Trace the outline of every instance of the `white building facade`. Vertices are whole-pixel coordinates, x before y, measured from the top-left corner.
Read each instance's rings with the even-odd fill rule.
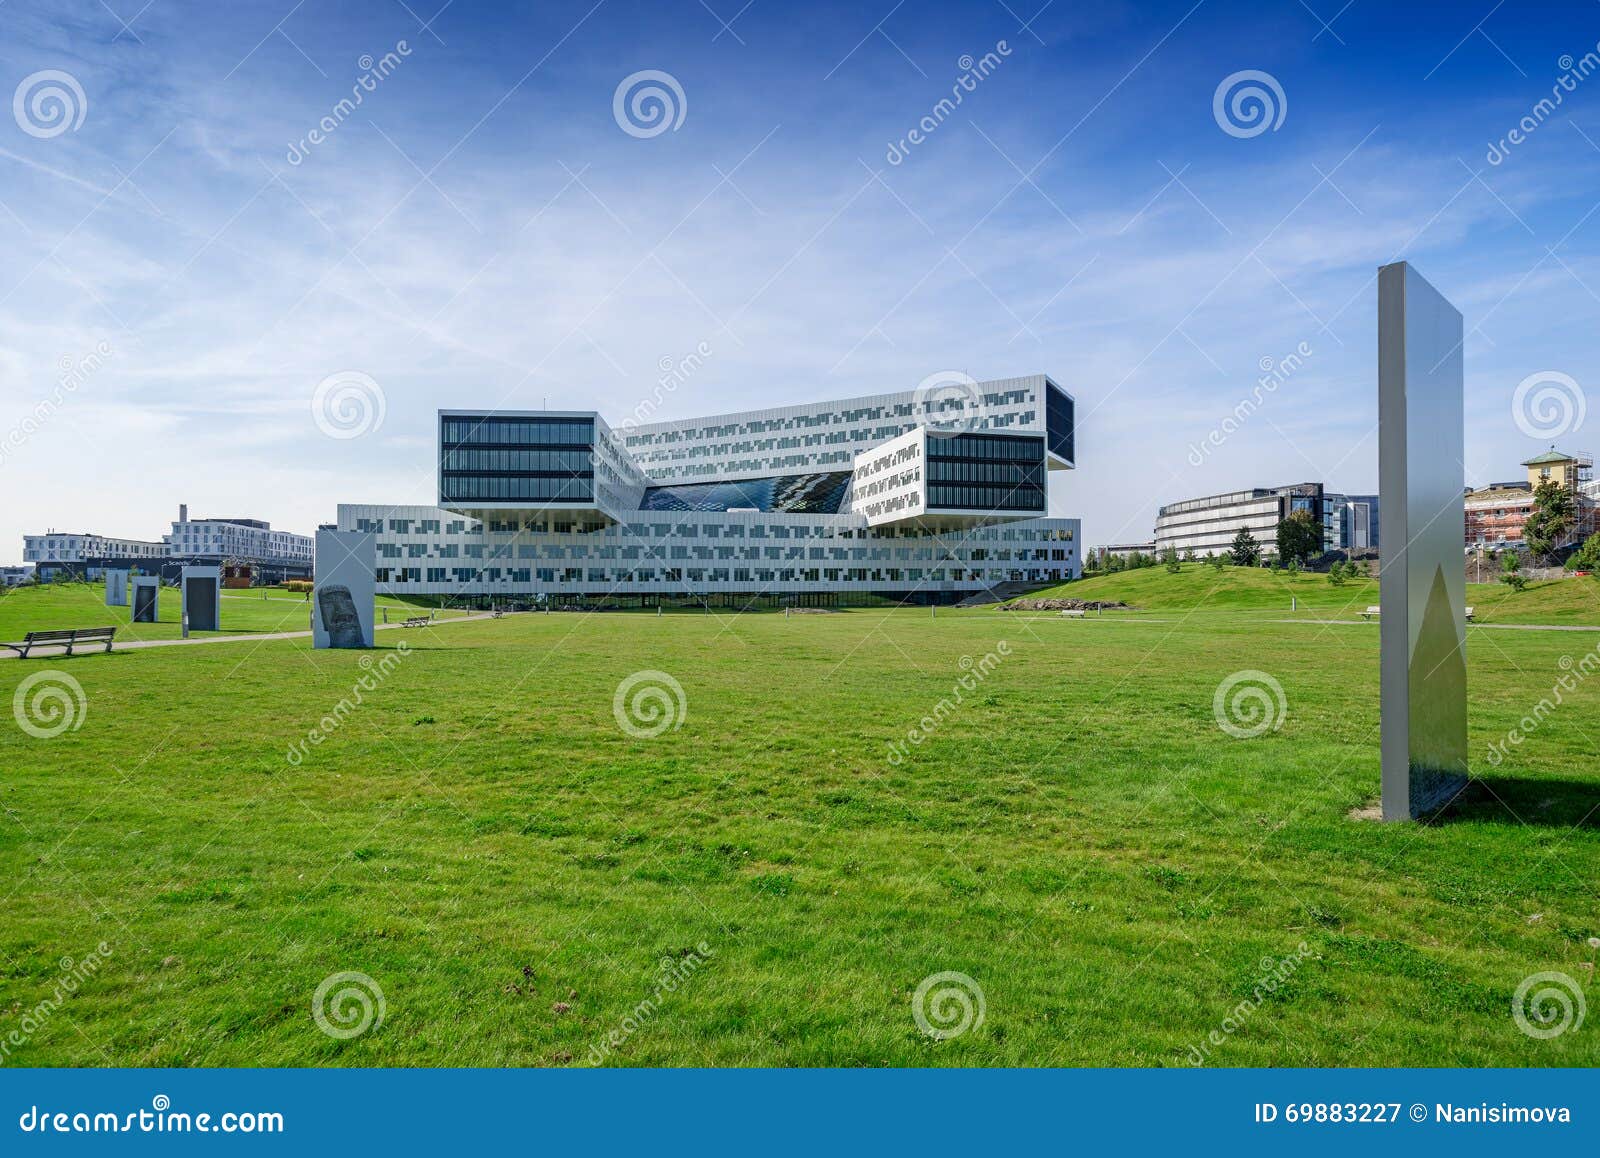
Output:
[[[1048,518],[1047,472],[1074,467],[1073,400],[1042,375],[992,382],[939,383],[941,388],[612,430],[596,412],[440,412],[439,506],[339,505],[337,528],[376,533],[378,588],[390,594],[593,603],[689,599],[741,605],[754,600],[815,605],[874,601],[946,603],[998,587],[1055,584],[1080,574],[1078,520]]]
[[[89,579],[99,579],[108,565],[136,566],[144,563],[154,569],[166,556],[166,542],[128,539],[95,534],[49,531],[43,534],[24,535],[24,561],[35,565],[40,576],[45,578],[67,571]]]

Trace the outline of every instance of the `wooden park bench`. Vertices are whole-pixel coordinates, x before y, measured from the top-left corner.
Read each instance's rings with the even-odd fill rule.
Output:
[[[18,651],[21,658],[27,658],[32,648],[39,645],[66,645],[66,656],[72,656],[75,644],[104,642],[106,652],[111,651],[116,628],[112,627],[86,629],[64,629],[29,632],[21,643],[0,643],[0,646]]]
[[[430,616],[413,616],[407,618],[402,625],[405,628],[423,627],[428,625],[431,621]]]
[[[1463,609],[1466,621],[1472,621],[1474,617],[1474,606],[1468,606]]]
[[[492,618],[497,619],[504,617],[504,612],[499,609],[492,610]]]
[[[1060,617],[1079,618],[1085,617],[1086,613],[1083,609],[1064,609],[1060,611]]]

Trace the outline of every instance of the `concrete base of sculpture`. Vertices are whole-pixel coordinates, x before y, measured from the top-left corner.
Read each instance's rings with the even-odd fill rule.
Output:
[[[159,599],[160,583],[158,578],[153,576],[139,576],[131,579],[132,613],[132,621],[136,623],[144,622],[153,623],[159,620]]]
[[[221,568],[215,567],[183,567],[181,575],[182,611],[186,627],[192,631],[220,631]]]
[[[343,532],[323,529],[316,532],[312,625],[315,648],[369,648],[374,645],[376,543],[374,534],[363,532]]]

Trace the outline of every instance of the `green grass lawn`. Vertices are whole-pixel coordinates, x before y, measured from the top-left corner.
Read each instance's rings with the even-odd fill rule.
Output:
[[[380,637],[376,653],[317,652],[295,639],[0,664],[0,704],[33,672],[67,671],[87,696],[82,727],[45,740],[0,726],[0,1043],[103,941],[110,953],[91,978],[6,1052],[13,1065],[580,1065],[615,1031],[607,1065],[1182,1065],[1213,1030],[1210,1065],[1592,1065],[1600,1063],[1600,1020],[1548,1041],[1525,1036],[1511,1017],[1513,991],[1530,974],[1557,969],[1594,991],[1600,679],[1583,683],[1497,768],[1482,757],[1600,634],[1472,631],[1469,646],[1474,797],[1436,825],[1385,825],[1350,817],[1378,791],[1377,631],[1201,610],[1072,620],[994,612],[861,611],[830,615],[522,615]],[[1270,672],[1288,701],[1280,729],[1235,740],[1213,718],[1213,689],[1241,668]],[[984,992],[984,1023],[945,1041],[920,1032],[911,1005],[920,981],[944,970],[968,974]],[[385,999],[382,1024],[348,1041],[320,1032],[311,1011],[318,984],[344,970],[372,977]],[[628,735],[612,713],[619,682],[653,668],[680,682],[688,710],[660,736]],[[1258,1008],[1251,991],[1303,943],[1306,956]],[[291,746],[319,727],[327,739],[290,759]],[[964,673],[975,686],[944,711]],[[929,716],[923,743],[905,740]]]
[[[1220,572],[1202,563],[1189,562],[1175,575],[1157,567],[1100,575],[1034,593],[1030,598],[1058,597],[1127,602],[1140,610],[1290,611],[1292,603],[1323,618],[1357,618],[1364,609],[1379,602],[1379,582],[1375,579],[1350,580],[1339,586],[1332,585],[1325,574],[1273,572],[1262,568],[1225,568]],[[1600,579],[1588,577],[1532,582],[1520,593],[1497,581],[1466,584],[1466,600],[1477,622],[1600,625]]]
[[[158,604],[159,623],[132,623],[130,606],[106,607],[103,583],[65,583],[23,586],[0,592],[0,641],[21,641],[28,631],[116,626],[118,642],[181,638],[181,595],[175,588],[162,588]],[[192,632],[191,636],[226,635],[309,630],[310,605],[303,594],[272,588],[223,592],[220,633]],[[428,610],[389,596],[376,600],[380,622],[384,608],[392,618],[424,613]],[[466,612],[440,611],[439,616],[460,616]]]

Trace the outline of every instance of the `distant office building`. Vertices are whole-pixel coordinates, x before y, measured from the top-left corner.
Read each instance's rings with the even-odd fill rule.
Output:
[[[1323,502],[1324,547],[1326,551],[1358,552],[1379,549],[1379,500],[1377,495],[1348,495],[1325,492]]]
[[[68,574],[87,580],[101,579],[107,569],[137,569],[174,583],[184,565],[245,567],[258,582],[310,577],[312,568],[312,538],[272,529],[266,521],[243,518],[189,519],[186,506],[179,506],[179,519],[171,524],[172,532],[161,541],[136,540],[82,533],[55,532],[24,536],[24,559],[37,565],[40,579],[48,582]]]
[[[186,505],[179,508],[179,517],[167,538],[170,560],[191,565],[228,566],[248,566],[258,579],[264,577],[270,581],[308,577],[312,572],[313,538],[284,531],[274,531],[267,521],[248,518],[189,518]]]
[[[1567,540],[1556,546],[1563,547],[1581,542],[1597,529],[1597,503],[1592,456],[1586,453],[1568,454],[1553,448],[1523,462],[1528,476],[1525,481],[1498,483],[1467,492],[1464,498],[1465,547],[1475,550],[1523,549],[1526,545],[1524,531],[1526,521],[1533,508],[1535,488],[1544,481],[1553,481],[1574,494],[1574,526]]]
[[[44,534],[24,536],[24,560],[35,564],[40,578],[47,581],[68,574],[87,579],[100,579],[107,568],[124,568],[141,565],[150,570],[157,568],[166,555],[165,542],[128,539],[88,533],[48,531]]]
[[[27,566],[0,566],[0,587],[9,588],[18,586],[31,580],[34,568]]]
[[[1324,525],[1323,484],[1302,483],[1272,488],[1256,488],[1180,501],[1160,507],[1155,532],[1155,547],[1159,552],[1171,547],[1181,555],[1190,550],[1201,556],[1228,552],[1240,528],[1248,530],[1266,555],[1275,555],[1277,523],[1297,511],[1305,511],[1318,525]]]
[[[1091,554],[1102,563],[1109,558],[1129,559],[1135,556],[1154,556],[1158,550],[1154,540],[1141,542],[1103,545],[1092,549]]]

